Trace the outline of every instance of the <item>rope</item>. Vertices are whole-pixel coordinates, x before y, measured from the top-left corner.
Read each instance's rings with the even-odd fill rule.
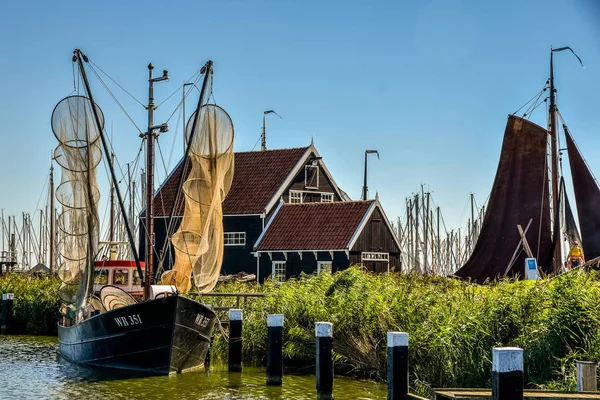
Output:
[[[543,92],[547,90],[547,86],[545,84],[543,88],[543,89],[535,95],[529,100],[525,103],[518,109],[512,114],[515,115],[522,109],[530,103],[535,99],[537,101]]]
[[[146,106],[142,103],[129,92],[124,88],[110,76],[105,72],[98,66],[91,60],[88,62],[99,70],[106,76],[121,89],[133,99],[143,107],[146,108]]]

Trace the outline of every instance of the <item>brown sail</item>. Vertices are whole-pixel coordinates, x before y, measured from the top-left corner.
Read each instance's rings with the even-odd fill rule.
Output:
[[[586,163],[573,140],[567,127],[563,125],[566,138],[570,166],[581,235],[582,241],[581,243],[585,258],[587,260],[600,256],[600,210],[598,206],[600,203],[600,190]]]
[[[550,215],[546,151],[548,133],[545,129],[527,120],[510,115],[507,121],[499,164],[479,238],[472,254],[466,264],[454,274],[460,278],[469,279],[481,283],[488,279],[504,276],[507,271],[509,276],[524,275],[524,260],[527,256],[519,244],[521,237],[516,225],[521,225],[524,231],[531,220],[530,226],[525,236],[534,257],[538,257],[538,265],[544,270],[551,270],[552,239],[550,227]],[[514,252],[518,248],[517,256],[513,258]]]

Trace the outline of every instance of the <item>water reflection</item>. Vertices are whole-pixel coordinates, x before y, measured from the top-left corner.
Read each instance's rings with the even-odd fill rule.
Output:
[[[85,399],[89,398],[114,399],[131,399],[135,398],[154,399],[164,398],[179,399],[266,399],[315,399],[316,395],[314,376],[284,375],[282,387],[266,386],[265,369],[244,367],[243,373],[228,373],[221,365],[212,365],[210,371],[189,373],[178,375],[145,377],[138,374],[124,373],[117,374],[113,371],[78,366],[61,359],[57,353],[57,339],[53,337],[9,336],[0,336],[0,398],[39,399]],[[336,378],[334,390],[335,399],[379,399],[387,397],[384,385],[368,381],[359,381],[343,378]]]

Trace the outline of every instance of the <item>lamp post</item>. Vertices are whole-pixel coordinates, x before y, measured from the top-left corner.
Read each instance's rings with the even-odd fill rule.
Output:
[[[367,162],[368,154],[377,154],[378,159],[380,159],[379,154],[377,150],[366,150],[365,152],[364,179],[364,183],[362,196],[362,200],[367,200],[368,195],[367,176]]]
[[[263,112],[263,121],[261,139],[261,150],[264,151],[267,149],[266,146],[266,115],[272,113],[276,115],[281,119],[283,118],[277,114],[274,110],[268,110]]]

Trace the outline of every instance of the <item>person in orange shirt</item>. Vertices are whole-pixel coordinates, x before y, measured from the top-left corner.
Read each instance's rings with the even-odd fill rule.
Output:
[[[571,268],[575,268],[580,266],[585,262],[583,253],[581,247],[579,247],[579,245],[578,241],[574,241],[570,251],[569,254],[568,267]]]

